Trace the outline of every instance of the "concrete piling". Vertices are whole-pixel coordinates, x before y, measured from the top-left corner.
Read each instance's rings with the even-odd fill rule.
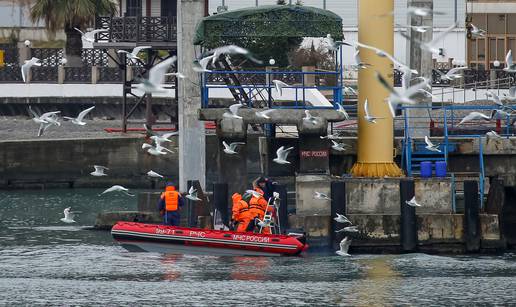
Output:
[[[466,252],[478,252],[480,249],[480,241],[481,237],[480,228],[480,220],[479,216],[480,210],[479,202],[478,183],[477,181],[464,181],[465,212],[464,215],[464,236],[465,246]]]
[[[417,249],[418,238],[417,229],[417,221],[416,212],[415,208],[405,203],[410,200],[414,197],[415,191],[414,179],[401,179],[400,182],[400,211],[401,215],[400,222],[400,240],[401,250],[404,252],[415,252]]]

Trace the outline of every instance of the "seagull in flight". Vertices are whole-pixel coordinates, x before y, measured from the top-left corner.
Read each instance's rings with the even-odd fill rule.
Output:
[[[426,135],[425,137],[425,141],[426,145],[425,148],[430,151],[437,152],[441,153],[441,150],[439,148],[440,144],[436,144],[434,145]]]
[[[305,117],[302,118],[304,119],[302,120],[307,121],[313,124],[314,125],[315,125],[319,122],[318,121],[315,117],[313,117],[309,111],[310,110],[305,110]]]
[[[329,134],[325,136],[320,136],[320,139],[337,140],[341,140],[345,138],[343,137],[331,134]]]
[[[346,144],[335,142],[337,141],[331,140],[332,144],[332,149],[336,150],[337,151],[345,151],[347,146]]]
[[[502,138],[503,137],[496,132],[494,131],[490,131],[486,133],[486,137],[489,138],[494,138],[494,139],[498,138]]]
[[[223,114],[224,117],[229,118],[242,119],[242,117],[238,115],[238,112],[241,107],[242,107],[242,104],[238,103],[230,106],[229,109],[230,113],[226,112]]]
[[[117,53],[122,54],[122,53],[126,54],[126,57],[129,58],[131,63],[135,63],[138,61],[144,62],[143,61],[143,59],[137,55],[143,50],[150,49],[153,47],[149,46],[137,46],[131,51],[133,52],[129,52],[125,50],[118,50]]]
[[[440,76],[440,80],[447,80],[451,81],[462,78],[463,77],[460,73],[460,71],[467,69],[469,68],[465,66],[460,66],[462,67],[456,67],[451,69],[445,74],[440,71],[441,70],[435,69],[434,70],[438,72]]]
[[[509,72],[516,72],[516,65],[513,63],[512,50],[511,48],[506,55],[506,60],[505,58],[506,65],[507,66],[503,68],[504,71]]]
[[[260,192],[253,190],[248,189],[250,190],[246,190],[245,194],[246,193],[250,194],[254,197],[257,198],[263,197],[263,196]]]
[[[478,28],[478,27],[471,23],[470,22],[471,29],[470,33],[472,34],[472,38],[480,38],[485,37],[486,31]]]
[[[376,124],[376,120],[379,119],[385,119],[382,117],[377,117],[370,115],[368,107],[368,101],[366,98],[364,105],[364,109],[365,113],[364,117],[366,121]]]
[[[98,165],[94,165],[94,171],[90,173],[90,175],[98,177],[103,176],[107,176],[107,174],[105,174],[105,170],[110,170],[106,167]]]
[[[376,72],[376,77],[379,82],[391,93],[387,100],[391,113],[395,118],[395,109],[397,105],[402,104],[415,104],[416,102],[413,98],[416,94],[420,93],[420,90],[429,87],[429,80],[422,78],[424,80],[406,89],[402,92],[392,87],[386,79],[380,74]]]
[[[417,44],[419,44],[421,49],[425,50],[434,54],[438,55],[440,52],[438,45],[439,41],[440,41],[449,33],[454,30],[457,26],[457,24],[455,23],[437,35],[435,35],[431,41],[427,42],[423,42],[419,40],[413,39]],[[411,40],[410,36],[407,35],[401,32],[399,33],[408,40]]]
[[[349,232],[354,233],[359,232],[358,227],[359,226],[348,226],[346,227],[345,227],[339,230],[335,231],[336,233],[343,232]]]
[[[257,117],[266,119],[270,119],[271,117],[268,115],[275,111],[274,109],[268,109],[263,111],[257,112],[255,113]]]
[[[65,223],[73,223],[77,222],[74,219],[75,213],[73,212],[71,212],[71,207],[66,207],[63,212],[64,214],[64,218],[61,218],[60,220]]]
[[[462,119],[457,125],[457,126],[461,125],[466,122],[474,120],[478,120],[480,119],[488,121],[491,120],[491,117],[479,112],[474,111],[472,112],[471,112]]]
[[[79,29],[75,27],[73,28],[80,33],[81,33],[81,39],[89,42],[92,43],[95,41],[95,36],[97,33],[106,32],[109,30],[107,29],[96,29],[91,31],[85,32],[84,32]]]
[[[49,123],[48,119],[51,117],[60,113],[60,111],[55,111],[43,113],[40,117],[34,110],[33,111],[30,105],[28,108],[28,109],[30,113],[31,113],[33,117],[32,118],[33,121],[40,124],[47,124]]]
[[[336,103],[337,108],[337,112],[338,112],[344,115],[345,119],[348,120],[350,119],[349,115],[344,108],[342,104],[338,103]]]
[[[172,73],[165,73],[165,76],[173,76],[180,79],[185,79],[186,77],[185,75],[180,72],[174,72]]]
[[[185,197],[193,201],[203,201],[199,198],[198,197],[197,190],[192,186],[191,186],[188,192],[188,193]]]
[[[62,118],[64,118],[72,121],[73,124],[82,126],[87,124],[83,120],[86,115],[96,107],[94,106],[91,107],[86,109],[80,112],[76,118],[63,116],[65,117]]]
[[[403,28],[409,28],[415,30],[415,31],[420,33],[424,33],[431,27],[429,26],[422,26],[404,25],[396,24],[396,26]]]
[[[278,80],[272,80],[273,85],[274,84],[276,92],[278,93],[281,98],[282,94],[282,90],[284,87],[288,87],[290,86],[286,83],[282,81]]]
[[[355,47],[354,59],[355,63],[354,65],[359,69],[364,69],[371,65],[366,63],[365,63],[361,61],[360,55],[360,51],[358,47]]]
[[[167,92],[162,86],[165,76],[165,74],[170,67],[176,62],[177,58],[175,55],[159,63],[152,67],[149,71],[149,79],[140,79],[140,83],[136,87],[136,89],[140,90],[146,93]]]
[[[341,250],[336,251],[336,254],[347,257],[352,255],[348,253],[350,245],[352,241],[351,239],[348,239],[347,235],[346,237],[342,239],[339,245],[340,249]]]
[[[356,41],[356,45],[364,48],[369,49],[375,52],[377,56],[387,58],[397,67],[401,69],[400,70],[404,71],[408,70],[409,71],[413,74],[418,74],[418,70],[412,69],[407,65],[397,59],[393,56],[387,52],[381,49],[365,44]]]
[[[241,142],[233,142],[228,145],[224,140],[222,143],[224,147],[223,151],[227,154],[234,155],[232,154],[237,154],[236,149],[237,146],[240,145],[245,145],[245,143]]]
[[[421,207],[421,206],[416,200],[415,195],[410,201],[406,201],[406,204],[413,207]]]
[[[443,12],[435,11],[431,9],[420,7],[408,7],[407,10],[407,14],[412,15],[424,17],[430,15],[430,14],[437,15],[444,15],[445,13]]]
[[[331,34],[327,34],[326,39],[326,41],[328,45],[329,50],[334,51],[338,49],[340,45],[352,46],[352,45],[346,42],[342,41],[336,41],[332,38]]]
[[[273,162],[280,164],[290,164],[290,162],[286,160],[289,153],[293,148],[294,147],[285,148],[285,146],[281,146],[276,152],[277,157],[273,159]]]
[[[121,192],[129,196],[135,196],[134,194],[130,194],[128,189],[120,185],[113,185],[113,186],[107,189],[98,195],[99,196],[100,196],[106,193],[115,192]]]
[[[194,60],[193,65],[193,70],[200,73],[206,72],[210,72],[212,70],[208,70],[207,67],[212,60],[214,59],[215,55],[213,54],[200,59],[201,60]]]
[[[154,170],[151,170],[146,173],[148,177],[155,178],[164,178],[164,176],[158,173],[153,171]]]
[[[212,63],[213,65],[217,59],[221,56],[219,55],[225,54],[232,55],[237,54],[245,56],[248,59],[260,65],[263,64],[263,61],[257,59],[252,55],[250,51],[244,48],[234,45],[226,45],[228,46],[224,46],[216,48],[212,50],[213,54]]]
[[[331,198],[327,195],[326,194],[321,192],[315,191],[314,194],[313,198],[319,200],[327,200],[331,201]]]
[[[22,66],[21,67],[21,72],[23,81],[25,82],[27,81],[27,77],[32,66],[41,66],[41,60],[35,57],[33,57],[29,60],[26,60]]]
[[[339,223],[347,223],[352,224],[350,220],[344,215],[337,213],[335,214],[338,216],[334,217],[334,220]]]

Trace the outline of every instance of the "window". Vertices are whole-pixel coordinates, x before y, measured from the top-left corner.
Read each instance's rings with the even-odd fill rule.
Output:
[[[126,16],[141,16],[142,14],[142,0],[126,0],[127,7],[126,10]]]
[[[172,17],[176,17],[177,15],[177,0],[161,0],[161,16]]]

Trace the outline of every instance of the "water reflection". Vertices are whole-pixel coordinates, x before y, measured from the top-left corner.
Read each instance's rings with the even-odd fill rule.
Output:
[[[232,261],[230,278],[234,280],[254,281],[267,280],[267,272],[269,271],[271,264],[270,258],[262,257],[253,257],[240,256],[236,257],[232,257]]]
[[[179,264],[177,262],[185,257],[181,254],[164,254],[161,258],[160,260],[162,267],[164,271],[163,278],[163,280],[172,281],[179,279],[181,277],[181,273],[178,269]]]

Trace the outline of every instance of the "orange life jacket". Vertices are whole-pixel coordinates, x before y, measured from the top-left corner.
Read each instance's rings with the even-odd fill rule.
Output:
[[[167,186],[165,192],[161,194],[161,198],[165,198],[165,205],[166,211],[178,211],[179,193],[176,191],[174,186]]]
[[[243,199],[242,201],[242,196],[238,193],[234,193],[232,196],[233,205],[232,208],[232,219],[236,221],[239,221],[248,210],[249,209],[249,205]]]

